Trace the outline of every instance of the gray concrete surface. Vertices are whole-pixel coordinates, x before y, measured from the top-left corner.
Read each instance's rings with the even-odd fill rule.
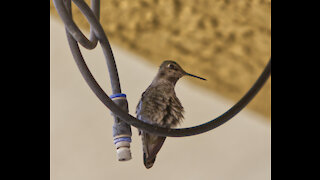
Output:
[[[207,133],[195,136],[182,138],[168,138],[158,156],[155,165],[149,170],[145,169],[142,160],[142,146],[136,128],[132,127],[133,133],[131,148],[133,159],[127,162],[117,162],[115,148],[113,144],[112,133],[113,119],[109,111],[97,98],[84,81],[72,57],[67,41],[63,24],[55,19],[51,18],[50,27],[50,168],[50,180],[87,180],[126,179],[153,180],[162,179],[205,180],[209,179],[224,180],[271,180],[271,138],[270,123],[263,117],[247,109],[243,111],[227,123]],[[216,117],[231,107],[234,103],[190,83],[185,78],[177,83],[176,92],[185,108],[185,120],[180,127],[187,127],[203,123]],[[142,93],[147,87],[157,72],[157,68],[148,63],[141,58],[122,49],[111,43],[116,60],[123,92],[127,94],[130,114],[134,115],[136,105]],[[101,48],[99,47],[91,51],[81,48],[89,66],[97,80],[109,95],[111,90],[107,69]]]

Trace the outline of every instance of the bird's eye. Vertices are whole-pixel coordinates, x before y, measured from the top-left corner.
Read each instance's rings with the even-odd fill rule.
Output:
[[[175,68],[173,64],[168,64],[168,66],[167,67],[171,69],[175,69]]]

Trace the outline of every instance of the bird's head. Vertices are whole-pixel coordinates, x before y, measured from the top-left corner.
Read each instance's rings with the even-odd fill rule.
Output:
[[[186,72],[182,69],[180,65],[174,61],[170,60],[165,60],[160,66],[157,76],[158,79],[163,79],[173,83],[174,85],[181,77],[185,76],[189,76],[201,79],[202,80],[207,80],[203,78]]]

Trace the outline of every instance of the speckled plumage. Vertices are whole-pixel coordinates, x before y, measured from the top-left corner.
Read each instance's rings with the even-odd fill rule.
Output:
[[[150,86],[142,95],[142,97],[137,107],[137,114],[139,119],[148,123],[155,124],[164,127],[170,127],[175,126],[180,123],[183,118],[183,113],[184,111],[180,101],[177,97],[174,90],[174,86],[170,84],[164,85]]]
[[[177,81],[185,75],[196,77],[204,80],[204,79],[185,72],[176,62],[172,61],[164,61],[161,65],[157,74],[151,84],[142,95],[141,99],[137,106],[136,113],[138,119],[145,122],[163,127],[171,128],[179,124],[182,120],[184,118],[183,115],[184,110],[179,99],[177,97],[174,89]],[[154,135],[139,130],[139,135],[141,135],[143,148],[143,158],[145,167],[149,169],[153,166],[157,154],[161,148],[166,138],[167,137],[163,137]]]

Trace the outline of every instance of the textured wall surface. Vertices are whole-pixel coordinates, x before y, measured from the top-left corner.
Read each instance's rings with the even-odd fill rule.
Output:
[[[194,83],[214,91],[230,99],[236,101],[243,96],[259,76],[271,55],[271,0],[265,0],[150,0],[106,0],[101,2],[101,22],[111,42],[119,45],[142,56],[147,60],[158,66],[163,60],[170,59],[177,61],[186,71],[209,79],[206,83],[191,79]],[[271,117],[271,78],[249,106],[250,108],[268,117]],[[74,18],[79,27],[88,30],[90,26],[74,4],[73,6]],[[54,16],[58,16],[51,0],[50,3],[50,11]]]

